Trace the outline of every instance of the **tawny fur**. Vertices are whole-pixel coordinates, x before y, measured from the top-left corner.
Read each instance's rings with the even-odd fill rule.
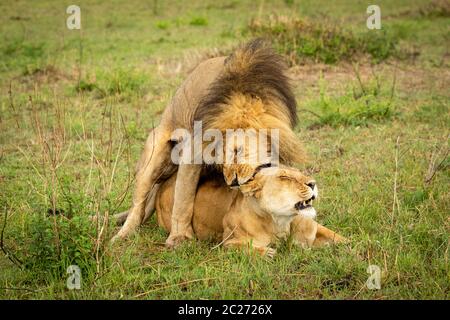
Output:
[[[173,170],[178,170],[174,196],[174,203],[171,216],[173,228],[166,242],[168,246],[173,246],[185,239],[194,237],[191,225],[195,193],[203,165],[182,164],[176,167],[171,161],[170,155],[173,145],[173,133],[175,129],[184,128],[192,131],[194,121],[203,121],[203,129],[245,128],[266,129],[276,128],[280,130],[280,163],[285,164],[304,162],[305,154],[293,129],[297,122],[296,103],[287,74],[287,67],[282,58],[260,40],[254,40],[240,47],[230,57],[220,57],[207,60],[198,65],[179,88],[163,113],[160,123],[148,136],[138,167],[132,205],[126,216],[125,223],[113,240],[125,237],[136,230],[144,219],[145,213],[153,211],[154,207],[145,207],[148,196],[154,194],[160,182],[164,181]],[[241,184],[247,182],[261,163],[242,163],[216,167],[224,174],[225,180],[229,185],[236,177]],[[243,119],[235,114],[246,114]]]
[[[268,246],[282,238],[291,236],[294,243],[303,247],[322,246],[328,244],[343,242],[345,238],[320,225],[312,219],[299,214],[294,207],[288,207],[280,211],[277,210],[285,203],[276,203],[279,198],[291,198],[295,202],[299,200],[307,200],[311,195],[311,189],[308,185],[312,179],[291,168],[275,170],[275,173],[270,175],[264,170],[257,174],[252,182],[239,190],[232,190],[219,180],[215,179],[210,179],[200,184],[196,194],[192,224],[196,237],[201,240],[211,240],[222,241],[225,247],[240,247],[247,248],[251,245],[258,253],[272,255],[276,252]],[[171,212],[176,176],[163,183],[156,197],[156,209],[158,222],[166,231],[171,231]]]

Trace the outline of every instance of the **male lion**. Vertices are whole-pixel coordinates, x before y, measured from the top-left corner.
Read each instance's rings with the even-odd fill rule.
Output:
[[[165,110],[158,126],[150,132],[137,167],[136,182],[131,209],[121,217],[126,216],[126,221],[113,240],[125,237],[136,229],[141,224],[145,214],[154,210],[154,199],[160,184],[178,170],[175,186],[174,201],[171,218],[172,227],[166,243],[169,247],[174,246],[185,239],[193,238],[193,231],[191,225],[195,192],[204,164],[181,163],[177,166],[171,159],[172,148],[180,142],[180,138],[172,134],[179,129],[187,129],[193,135],[194,121],[202,121],[203,130],[216,129],[224,133],[229,129],[279,129],[279,144],[277,156],[282,164],[300,163],[304,161],[304,154],[297,138],[292,129],[297,124],[296,103],[286,74],[287,68],[282,58],[261,40],[254,40],[239,48],[231,56],[208,59],[196,67],[177,91]],[[223,173],[226,183],[231,186],[244,185],[253,175],[256,169],[267,162],[262,163],[254,156],[255,150],[249,148],[245,141],[236,142],[233,136],[234,143],[226,143],[224,148],[236,155],[243,154],[246,159],[253,159],[239,163],[216,163],[213,168]]]
[[[317,197],[318,191],[314,181],[293,168],[279,168],[273,167],[260,169],[251,180],[237,190],[228,188],[221,177],[210,177],[200,182],[195,198],[192,225],[196,237],[201,240],[222,240],[225,247],[251,247],[260,254],[272,257],[276,250],[268,246],[281,238],[292,237],[293,243],[304,247],[319,246],[326,244],[344,242],[345,238],[324,227],[313,220],[317,214],[312,206],[312,201]],[[176,173],[171,178],[162,184],[156,196],[156,212],[159,225],[167,231],[171,231],[171,222],[172,207],[174,203],[174,194]]]

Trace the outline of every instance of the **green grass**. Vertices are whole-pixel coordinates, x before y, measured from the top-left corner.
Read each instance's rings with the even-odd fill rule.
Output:
[[[323,80],[319,81],[320,89],[319,99],[314,98],[307,102],[308,109],[304,109],[317,117],[317,120],[307,128],[317,128],[325,126],[330,126],[336,128],[340,126],[367,126],[374,123],[389,120],[396,115],[399,102],[395,97],[395,79],[388,85],[380,83],[380,78],[376,76],[375,79],[366,84],[362,83],[359,72],[355,69],[355,76],[359,81],[357,86],[352,85],[340,96],[327,95],[327,89]]]
[[[449,102],[448,13],[445,1],[433,6],[426,1],[380,1],[383,30],[371,32],[365,28],[366,4],[352,1],[260,1],[235,1],[171,1],[145,2],[134,0],[104,2],[80,1],[82,16],[82,33],[65,29],[65,1],[55,5],[52,1],[1,3],[0,82],[0,228],[9,257],[0,252],[0,299],[234,299],[449,299],[450,283],[448,256],[450,212],[448,142],[450,122]],[[188,72],[198,61],[214,55],[230,52],[232,47],[256,34],[270,38],[291,63],[300,122],[296,129],[312,161],[303,168],[317,180],[321,195],[316,204],[319,222],[349,238],[350,245],[307,250],[280,243],[277,257],[271,261],[232,250],[214,249],[212,243],[196,241],[184,244],[175,251],[166,250],[163,245],[167,235],[158,227],[154,216],[135,236],[112,248],[105,242],[118,230],[112,223],[95,225],[88,218],[93,214],[104,216],[126,210],[131,202],[134,168],[149,130],[158,123],[162,111]],[[256,21],[267,27],[270,15],[308,22],[307,32],[263,27],[252,33],[248,29]],[[82,290],[66,289],[67,266],[77,264],[82,269]],[[381,290],[370,290],[366,287],[367,269],[372,263],[382,270]]]
[[[271,17],[252,21],[248,27],[248,31],[252,36],[268,38],[274,43],[280,52],[291,58],[291,61],[295,63],[303,63],[307,60],[332,64],[342,60],[351,60],[360,59],[360,55],[369,55],[374,61],[379,62],[395,55],[399,55],[398,49],[396,48],[398,40],[389,32],[383,31],[367,31],[358,35],[331,22],[318,22],[315,20],[303,19],[295,17],[277,16],[269,16]]]
[[[195,26],[206,26],[208,23],[207,19],[206,19],[202,17],[196,17],[194,18],[190,21],[190,25]]]

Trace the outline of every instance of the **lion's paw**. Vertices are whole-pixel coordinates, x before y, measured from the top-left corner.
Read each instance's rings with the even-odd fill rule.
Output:
[[[190,240],[194,238],[193,232],[188,232],[179,234],[181,233],[171,235],[166,239],[165,246],[170,249],[174,249],[175,248],[184,242]]]
[[[115,235],[115,236],[111,238],[110,243],[110,245],[114,245],[119,243],[125,238],[123,237],[118,234]]]
[[[270,259],[273,259],[277,251],[276,249],[271,248],[267,248],[265,254],[266,257]]]

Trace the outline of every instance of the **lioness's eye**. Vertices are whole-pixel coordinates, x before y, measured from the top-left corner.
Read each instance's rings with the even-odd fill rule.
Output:
[[[295,181],[295,179],[291,177],[282,175],[278,177],[281,179],[283,179]]]

